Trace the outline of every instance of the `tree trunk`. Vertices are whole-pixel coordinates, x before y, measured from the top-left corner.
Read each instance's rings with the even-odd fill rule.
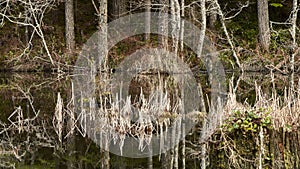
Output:
[[[151,8],[151,0],[146,0],[145,3],[145,12],[147,12],[147,13],[145,17],[145,40],[148,41],[150,40],[150,35],[151,27],[150,22],[151,24],[151,14],[150,16]]]
[[[172,46],[172,51],[177,54],[178,50],[178,43],[180,31],[180,24],[181,26],[180,19],[180,5],[178,0],[172,0],[170,1],[171,11],[171,17],[172,15],[171,22],[171,26]]]
[[[66,0],[65,5],[65,18],[66,26],[65,30],[66,36],[66,46],[68,53],[72,53],[74,51],[75,45],[75,41],[74,24],[74,15],[73,0]]]
[[[67,148],[68,156],[70,157],[74,155],[74,152],[76,152],[76,144],[74,127],[75,125],[75,112],[74,110],[69,112],[70,113],[68,117],[67,118],[67,130],[68,134],[67,141]],[[76,164],[75,166],[76,161],[72,158],[69,158],[67,162],[67,169],[71,169],[76,168]]]
[[[239,59],[235,50],[235,48],[228,32],[225,22],[225,17],[218,2],[218,0],[213,0],[212,2],[213,4],[216,8],[218,12],[220,18],[221,24],[227,40],[231,48],[231,50],[233,54],[233,56],[236,61],[236,63],[240,69],[242,69],[243,72],[243,69],[240,63]]]
[[[294,94],[293,96],[294,86],[294,69],[295,55],[296,54],[295,49],[297,48],[296,35],[296,30],[298,7],[298,0],[293,0],[293,6],[291,14],[291,26],[290,31],[292,39],[292,42],[290,52],[290,74],[291,72],[290,79],[290,87],[291,91],[290,96],[293,100]]]
[[[171,166],[173,155],[171,151],[172,150],[169,150],[165,152],[166,153],[161,154],[161,161],[162,167],[160,168],[165,169],[170,169],[171,167]],[[169,135],[172,133],[168,132],[170,133],[164,133],[163,138],[160,139],[164,139],[164,144],[163,142],[162,146],[167,145],[172,145],[172,137]]]
[[[107,32],[106,28],[107,26],[107,0],[99,0],[99,29],[105,32]]]
[[[183,19],[185,15],[185,9],[184,11],[185,7],[185,0],[181,0],[181,19],[180,34],[180,49],[182,53],[184,46],[183,40],[184,42],[184,19]]]
[[[179,120],[175,122],[176,124],[175,123],[174,128],[176,128],[175,132],[176,136],[175,134],[176,143],[179,143],[174,145],[175,146],[174,151],[174,163],[173,167],[174,169],[178,169],[179,167],[179,147],[180,137],[182,133],[181,134],[182,130],[182,119],[176,119]]]
[[[205,142],[202,146],[201,144],[201,161],[200,165],[201,169],[205,169],[207,164],[206,160],[208,143]],[[204,100],[204,96],[202,91],[202,87],[200,83],[199,83],[198,87],[200,99],[200,111],[202,112],[206,112],[205,102]],[[201,143],[203,141],[204,141],[207,136],[207,132],[208,128],[207,118],[204,118],[203,122],[202,130],[200,138]]]
[[[107,53],[108,44],[107,39],[107,28],[108,12],[108,8],[107,10],[108,5],[107,0],[98,0],[96,5],[95,0],[92,0],[93,5],[98,17],[98,28],[99,32],[100,32],[98,41],[99,43],[98,50],[98,54],[99,56],[104,58],[102,63],[98,63],[97,68],[98,69],[99,67],[99,71],[104,73],[100,73],[99,76],[100,79],[104,79],[103,91],[107,91],[108,87],[109,84],[107,84],[105,79],[108,79],[109,74],[108,76]],[[109,149],[108,140],[108,136],[106,136],[102,139],[105,139],[104,144],[105,148],[101,151],[102,156],[101,163],[101,168],[109,169],[110,167],[110,158],[109,151],[105,151]]]
[[[210,13],[208,19],[209,19],[208,24],[209,29],[214,30],[215,30],[215,26],[217,19],[217,11],[210,11]]]
[[[148,159],[148,169],[153,169],[153,162],[152,151],[152,147],[153,146],[149,145],[150,149],[150,153]]]
[[[104,57],[104,64],[103,62],[104,68],[104,72],[108,72],[108,68],[107,61],[108,60],[107,55],[108,45],[107,42],[107,31],[108,13],[108,4],[107,0],[98,0],[99,6],[97,13],[99,14],[98,23],[99,25],[98,29],[101,30],[102,34],[100,36],[99,42],[102,44],[98,47],[103,49],[98,50],[102,53],[98,53],[100,54],[100,56]],[[108,77],[104,77],[105,80]],[[104,86],[106,87],[106,85]],[[108,89],[104,89],[106,90]]]
[[[159,22],[159,33],[160,31],[162,35],[163,34],[167,35],[168,33],[168,17],[167,17],[160,15],[161,16],[158,22]],[[159,0],[160,5],[162,5],[161,10],[160,8],[160,13],[163,14],[168,14],[168,4],[169,6],[168,0]],[[166,36],[161,36],[160,34],[159,39],[159,46],[160,44],[163,48],[167,49],[168,47],[168,37]]]
[[[186,167],[186,143],[185,136],[182,140],[182,169],[185,169]],[[185,123],[182,123],[182,135],[184,136],[186,135],[186,131],[184,130],[186,130]],[[184,116],[183,121],[185,121],[185,117]]]
[[[103,150],[102,153],[103,155],[101,163],[102,168],[109,169],[110,167],[109,162],[110,164],[110,158],[109,151],[107,151]]]
[[[100,36],[99,42],[101,43],[99,47],[100,55],[104,57],[104,61],[103,65],[104,73],[101,75],[103,79],[108,79],[108,70],[109,68],[107,63],[108,57],[107,58],[108,42],[107,38],[108,32],[107,32],[108,12],[108,1],[106,0],[98,0],[99,6],[97,13],[99,14],[98,22],[99,26],[98,28],[102,33]],[[102,151],[103,157],[102,164],[102,168],[110,169],[110,156],[109,151],[105,151],[109,149],[108,140],[107,135],[105,138],[105,150]],[[105,80],[105,82],[104,89],[102,90],[107,91],[108,89],[108,85]],[[97,65],[101,67],[101,63],[100,63]]]
[[[114,20],[126,14],[127,10],[127,4],[126,0],[112,0],[108,2],[112,3],[110,5],[111,9],[110,7],[111,10],[109,11],[111,12],[110,15],[112,19],[113,20]]]
[[[257,0],[258,18],[259,36],[259,42],[262,49],[268,52],[269,51],[270,39],[270,33],[269,22],[268,5],[268,0]]]
[[[206,12],[205,1],[207,0],[202,0],[201,2],[200,0],[200,5],[201,9],[200,14],[201,12],[201,28],[200,32],[199,43],[197,51],[197,56],[200,57],[201,57],[202,51],[203,46],[205,37],[206,25],[207,27],[206,22]]]

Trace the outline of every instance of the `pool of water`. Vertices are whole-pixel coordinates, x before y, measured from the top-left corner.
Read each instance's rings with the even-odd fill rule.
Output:
[[[181,142],[168,152],[148,158],[125,158],[103,150],[89,138],[83,135],[80,127],[76,128],[70,129],[69,125],[70,115],[67,110],[73,108],[70,104],[72,95],[71,75],[61,75],[49,73],[0,73],[0,150],[0,168],[112,168],[168,168],[177,166],[180,168],[200,168],[203,157],[200,152],[202,143],[197,143],[201,125],[195,126],[186,137],[184,142]],[[227,82],[232,81],[236,89],[237,99],[240,103],[246,102],[252,105],[255,101],[256,97],[255,85],[261,86],[264,93],[269,94],[272,92],[272,88],[275,83],[277,93],[284,95],[284,89],[289,83],[289,78],[281,75],[275,75],[273,82],[270,74],[249,73],[242,76],[236,76],[232,74],[227,74]],[[268,146],[274,146],[273,154],[278,156],[274,162],[268,162],[270,157],[264,159],[266,166],[276,165],[280,166],[289,165],[293,159],[288,160],[289,156],[284,153],[295,154],[298,158],[299,152],[292,152],[292,146],[299,146],[296,150],[300,147],[299,143],[298,135],[287,134],[283,131],[276,133],[283,138],[270,143]],[[207,155],[207,168],[225,168],[230,162],[231,155],[223,152],[221,147],[215,147],[216,141],[208,141],[210,149]],[[59,96],[64,109],[61,113],[62,117],[62,127],[60,131],[56,128],[57,122],[56,114],[58,103]],[[198,82],[202,84],[204,94],[209,95],[210,91],[206,75],[201,73],[198,78]],[[258,155],[255,148],[252,153],[253,159],[246,167],[255,168],[257,161],[254,161]],[[253,143],[258,142],[253,135]],[[298,166],[295,161],[293,166]],[[243,158],[251,158],[248,155]],[[270,133],[275,137],[274,132]],[[219,136],[216,133],[215,139]],[[215,162],[220,160],[220,164]],[[271,135],[268,132],[267,137]],[[236,144],[245,144],[237,142]],[[277,144],[277,146],[271,144]]]

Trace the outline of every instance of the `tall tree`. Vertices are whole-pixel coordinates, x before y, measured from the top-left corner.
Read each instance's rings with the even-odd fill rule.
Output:
[[[180,18],[180,4],[178,0],[171,0],[170,3],[171,21],[171,27],[172,45],[172,52],[173,50],[175,54],[176,53],[178,52],[178,47],[180,31],[180,25],[181,27]]]
[[[296,53],[295,49],[297,48],[296,33],[297,23],[298,5],[298,0],[293,0],[293,5],[291,15],[291,26],[290,31],[292,39],[292,42],[290,52],[290,73],[291,71],[290,80],[290,86],[291,90],[289,91],[294,91],[294,77],[295,61],[295,57]],[[293,92],[290,93],[290,94],[292,98],[294,97]]]
[[[168,14],[169,10],[168,11],[169,1],[167,0],[159,0],[160,5],[161,7],[159,12],[161,13],[159,20],[159,22],[158,20],[160,26],[159,27],[159,32],[161,32],[161,33],[166,35],[167,33],[168,35],[168,17],[165,15],[162,14]],[[168,37],[164,36],[159,36],[159,43],[163,48],[167,49],[168,47]]]
[[[206,0],[202,0],[201,2],[200,0],[201,14],[201,28],[200,32],[199,43],[198,47],[197,52],[198,57],[201,57],[202,53],[203,46],[205,37],[205,32],[207,27],[206,22],[206,5],[205,7]],[[201,146],[201,166],[200,164],[201,169],[205,169],[207,164],[206,159],[207,148],[207,144],[206,143]],[[206,129],[206,120],[204,120],[203,123],[203,130],[205,133]],[[206,69],[210,70],[212,69],[208,68]],[[202,135],[200,136],[206,135],[202,133]]]
[[[65,25],[66,42],[66,47],[68,52],[71,53],[74,51],[75,45],[75,40],[74,23],[74,9],[73,0],[66,0],[65,3],[65,21],[66,27]]]
[[[98,67],[99,66],[101,72],[103,68],[103,73],[101,73],[99,78],[101,79],[108,79],[109,74],[108,76],[107,53],[108,48],[107,35],[107,31],[108,11],[108,4],[107,0],[97,0],[97,2],[94,1],[96,0],[92,0],[92,3],[97,14],[98,18],[98,29],[101,33],[99,35],[99,43],[101,43],[98,47],[99,51],[98,52],[99,56],[104,56],[104,60],[103,67],[100,65],[103,63],[98,63],[100,64],[96,66]],[[102,155],[101,166],[101,168],[109,169],[110,167],[110,158],[109,151],[105,151],[109,149],[109,145],[108,136],[106,136],[102,139],[104,139],[104,143],[105,149],[101,151]],[[103,80],[104,83],[102,87],[104,92],[108,90],[109,85],[106,80]]]
[[[183,42],[184,38],[184,19],[183,19],[185,16],[185,9],[184,11],[185,7],[185,0],[181,0],[181,8],[180,6],[181,10],[181,16],[182,20],[181,18],[180,33],[180,50],[183,51],[184,46]],[[185,168],[184,166],[183,168]]]
[[[205,7],[206,0],[201,0],[199,5],[201,9],[200,14],[201,12],[201,27],[199,40],[197,52],[198,57],[201,57],[202,51],[203,46],[205,37],[205,33],[207,26],[206,21],[207,23],[206,16],[207,16],[206,13],[206,5]]]
[[[269,51],[270,39],[270,31],[269,22],[268,5],[268,0],[257,0],[258,18],[259,36],[259,41],[260,45],[264,51]]]
[[[151,8],[151,0],[146,0],[145,3],[145,12],[147,12],[145,16],[145,40],[150,40],[150,35],[151,27],[150,22],[151,24],[151,14],[150,16]]]

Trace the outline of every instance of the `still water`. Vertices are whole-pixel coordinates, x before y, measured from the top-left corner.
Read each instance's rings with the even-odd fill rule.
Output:
[[[166,153],[146,158],[127,158],[116,155],[103,150],[89,138],[83,135],[80,127],[70,127],[70,111],[73,107],[70,103],[72,96],[71,75],[61,75],[49,73],[0,73],[0,80],[0,168],[108,168],[125,169],[160,168],[201,168],[201,164],[205,158],[207,168],[255,168],[259,162],[257,160],[259,149],[254,145],[258,143],[255,133],[250,136],[241,136],[228,134],[228,139],[237,140],[231,143],[235,144],[233,150],[228,151],[222,143],[220,133],[216,132],[207,142],[208,151],[204,155],[200,153],[203,143],[198,142],[201,129],[201,124],[194,127],[182,142]],[[264,134],[268,138],[278,138],[271,141],[266,141],[266,147],[264,162],[264,168],[288,168],[292,166],[298,166],[299,158],[300,140],[298,136],[298,129],[293,132],[278,131],[266,130]],[[272,85],[270,82],[271,75],[255,74],[248,73],[241,77],[231,74],[227,74],[227,83],[231,80],[235,87],[236,91],[237,101],[241,103],[246,101],[250,105],[254,103],[256,98],[255,83],[261,86],[264,93],[270,94]],[[279,76],[275,78],[277,92],[283,94],[284,87],[288,85],[288,77]],[[197,79],[202,85],[204,95],[208,95],[210,91],[206,75],[200,74]],[[62,120],[59,124],[56,116],[59,105],[58,102],[62,103]],[[234,156],[234,152],[242,154],[237,159],[239,165],[233,165],[231,160]],[[63,125],[59,131],[57,128],[57,124]]]

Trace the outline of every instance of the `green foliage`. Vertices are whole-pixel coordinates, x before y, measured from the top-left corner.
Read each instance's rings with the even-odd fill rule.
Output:
[[[278,8],[279,7],[283,7],[282,3],[271,3],[268,5]]]
[[[220,60],[221,58],[222,64],[223,64],[225,68],[230,68],[234,67],[235,64],[233,59],[232,56],[232,52],[230,51],[224,51],[226,52],[222,52],[219,54]]]
[[[270,128],[272,123],[271,122],[270,110],[260,109],[258,110],[246,111],[242,111],[238,110],[234,112],[233,112],[232,116],[227,119],[222,127],[226,131],[230,132],[234,132],[238,131],[243,133],[243,135],[245,135],[250,132],[251,133],[257,133],[260,126],[266,128]]]
[[[271,50],[278,50],[280,48],[285,49],[286,47],[286,45],[288,45],[290,41],[290,34],[289,30],[277,28],[277,31],[275,32],[271,32],[271,47],[270,45]]]

